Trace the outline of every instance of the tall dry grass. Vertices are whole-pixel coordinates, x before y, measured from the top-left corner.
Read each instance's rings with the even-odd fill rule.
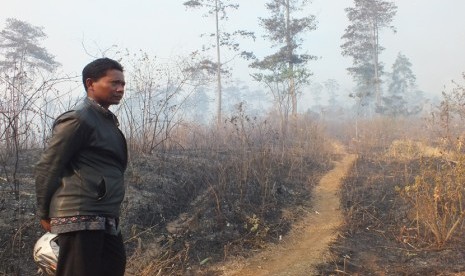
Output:
[[[398,189],[400,195],[410,203],[413,208],[410,216],[411,220],[415,222],[417,235],[428,245],[440,248],[444,247],[451,241],[461,236],[460,232],[463,230],[465,219],[465,188],[463,185],[465,182],[465,156],[458,146],[454,154],[450,152],[434,158],[422,158],[420,165],[420,173],[415,177],[415,181],[404,187]],[[453,161],[449,158],[454,156]]]
[[[465,223],[465,204],[464,200],[465,192],[465,151],[463,146],[465,141],[463,124],[464,112],[465,86],[454,81],[454,87],[449,91],[444,91],[442,102],[427,121],[432,134],[429,145],[421,155],[420,170],[413,183],[409,183],[404,187],[398,189],[402,197],[408,201],[413,207],[411,220],[416,223],[417,235],[422,238],[428,245],[442,248],[449,244],[455,239],[460,238]],[[433,152],[433,156],[427,156]]]

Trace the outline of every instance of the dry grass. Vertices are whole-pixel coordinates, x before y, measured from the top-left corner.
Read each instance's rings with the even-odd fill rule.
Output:
[[[135,164],[128,196],[131,200],[127,207],[126,222],[134,226],[126,231],[130,253],[128,271],[129,275],[201,275],[208,272],[209,264],[221,261],[230,256],[247,254],[248,250],[262,248],[266,242],[276,241],[289,230],[293,219],[298,214],[295,210],[309,199],[308,181],[317,182],[321,174],[330,167],[331,144],[327,143],[322,127],[317,124],[303,121],[292,139],[284,142],[274,135],[275,131],[269,124],[239,116],[231,119],[221,132],[214,135],[208,130],[202,133],[198,128],[194,145],[201,145],[201,149],[166,151],[157,158],[146,156],[146,161],[139,160],[139,164]],[[293,210],[294,217],[287,216],[289,210]],[[138,206],[134,206],[134,201],[139,201]],[[152,185],[160,187],[154,190]],[[186,149],[192,146],[184,145]]]
[[[465,215],[464,208],[465,158],[462,138],[453,138],[440,134],[441,127],[431,125],[432,121],[424,120],[429,125],[419,124],[419,120],[397,120],[379,118],[360,122],[359,140],[352,140],[351,148],[359,154],[359,160],[345,181],[342,192],[346,221],[341,237],[333,244],[329,258],[330,262],[321,266],[321,275],[455,275],[454,273],[465,270],[463,264]],[[449,133],[459,133],[459,130],[448,128]]]
[[[465,183],[465,156],[460,153],[450,154],[446,155],[455,157],[453,162],[444,158],[422,159],[419,174],[415,177],[415,181],[404,187],[398,189],[402,197],[406,199],[413,207],[410,217],[412,221],[416,223],[416,234],[429,244],[441,248],[447,245],[447,243],[455,237],[457,232],[462,228],[465,221],[465,201],[464,203],[465,191],[462,184]]]
[[[424,143],[420,141],[415,141],[408,139],[402,140],[394,140],[391,144],[387,150],[385,154],[386,158],[394,158],[398,160],[402,160],[406,161],[416,159],[423,157],[438,157],[443,155],[443,151],[438,148],[429,146]]]
[[[259,249],[267,242],[273,242],[288,231],[294,218],[299,215],[299,206],[307,204],[310,197],[308,186],[318,182],[320,175],[330,168],[331,146],[326,137],[324,126],[303,118],[286,141],[280,139],[276,126],[241,115],[230,120],[221,131],[203,127],[183,125],[179,131],[173,131],[173,135],[160,151],[149,154],[132,152],[127,174],[127,195],[123,204],[122,223],[128,256],[128,275],[197,275],[208,272],[209,264],[220,261],[231,255],[246,255],[249,249]],[[31,252],[34,242],[43,233],[34,215],[35,211],[34,183],[32,178],[33,166],[41,151],[22,152],[20,183],[21,191],[19,202],[13,196],[4,196],[0,202],[0,228],[2,232],[0,239],[0,275],[34,275],[35,269]],[[10,183],[0,183],[1,192],[8,193]],[[3,220],[10,217],[14,222]]]

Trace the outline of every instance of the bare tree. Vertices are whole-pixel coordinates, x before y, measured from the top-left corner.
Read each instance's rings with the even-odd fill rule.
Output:
[[[216,72],[217,89],[216,112],[217,126],[221,125],[222,119],[222,75],[229,72],[224,67],[225,62],[222,62],[222,49],[227,48],[237,52],[239,51],[239,44],[237,41],[237,37],[248,37],[255,38],[254,33],[241,30],[237,30],[231,33],[227,32],[220,27],[220,21],[224,21],[228,19],[226,10],[231,9],[235,10],[239,8],[239,5],[234,3],[230,3],[230,0],[190,0],[183,3],[187,8],[206,8],[208,14],[213,14],[215,18],[215,33],[207,36],[211,37],[215,37],[216,63],[210,62],[211,66]],[[239,54],[247,59],[253,57],[253,53],[243,51]],[[210,47],[204,47],[204,51],[210,49]]]
[[[196,55],[184,58],[180,58],[166,65],[142,51],[134,55],[128,54],[129,69],[127,68],[129,77],[126,92],[127,96],[117,112],[121,112],[122,126],[126,132],[131,150],[136,152],[151,153],[157,148],[165,148],[178,142],[171,139],[170,135],[173,129],[180,125],[183,120],[183,107],[187,100],[198,87],[203,85],[212,78],[204,69],[202,62],[198,60]]]
[[[38,112],[35,108],[38,99],[57,82],[51,75],[59,65],[44,47],[40,47],[40,43],[46,36],[41,27],[33,26],[26,22],[11,18],[6,20],[6,26],[0,33],[0,76],[2,100],[0,102],[0,143],[2,147],[2,162],[5,176],[12,185],[17,198],[19,199],[19,183],[16,175],[18,168],[20,150],[26,147],[34,134],[33,123]],[[10,174],[7,168],[9,159],[13,159],[13,167]]]

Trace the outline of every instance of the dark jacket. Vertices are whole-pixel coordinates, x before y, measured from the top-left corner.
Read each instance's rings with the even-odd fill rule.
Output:
[[[48,146],[41,157],[35,168],[36,190],[38,206],[38,214],[42,220],[52,217],[62,217],[80,215],[99,215],[115,217],[119,216],[120,206],[124,196],[124,174],[127,164],[127,146],[124,136],[118,127],[118,123],[115,115],[109,111],[104,109],[91,99],[87,98],[79,106],[59,116],[53,125],[53,133]]]

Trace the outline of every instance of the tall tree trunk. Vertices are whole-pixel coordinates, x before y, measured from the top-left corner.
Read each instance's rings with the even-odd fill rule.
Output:
[[[377,106],[381,105],[381,93],[380,89],[379,70],[379,53],[378,49],[379,45],[378,36],[378,27],[375,18],[375,22],[373,24],[373,55],[374,61],[373,59],[374,65],[374,87],[375,91],[376,103]]]
[[[222,107],[222,94],[221,73],[221,67],[220,46],[220,41],[219,24],[219,20],[218,16],[219,12],[218,0],[215,0],[215,9],[216,31],[216,39],[217,61],[217,113],[217,127],[219,128],[221,124],[222,118],[221,119]]]
[[[292,106],[292,110],[291,114],[293,119],[295,119],[297,115],[297,98],[295,88],[295,83],[293,67],[293,59],[292,61],[293,53],[293,48],[290,31],[291,33],[290,18],[290,0],[286,0],[286,37],[287,51],[287,55],[289,67],[289,95],[291,98]]]

